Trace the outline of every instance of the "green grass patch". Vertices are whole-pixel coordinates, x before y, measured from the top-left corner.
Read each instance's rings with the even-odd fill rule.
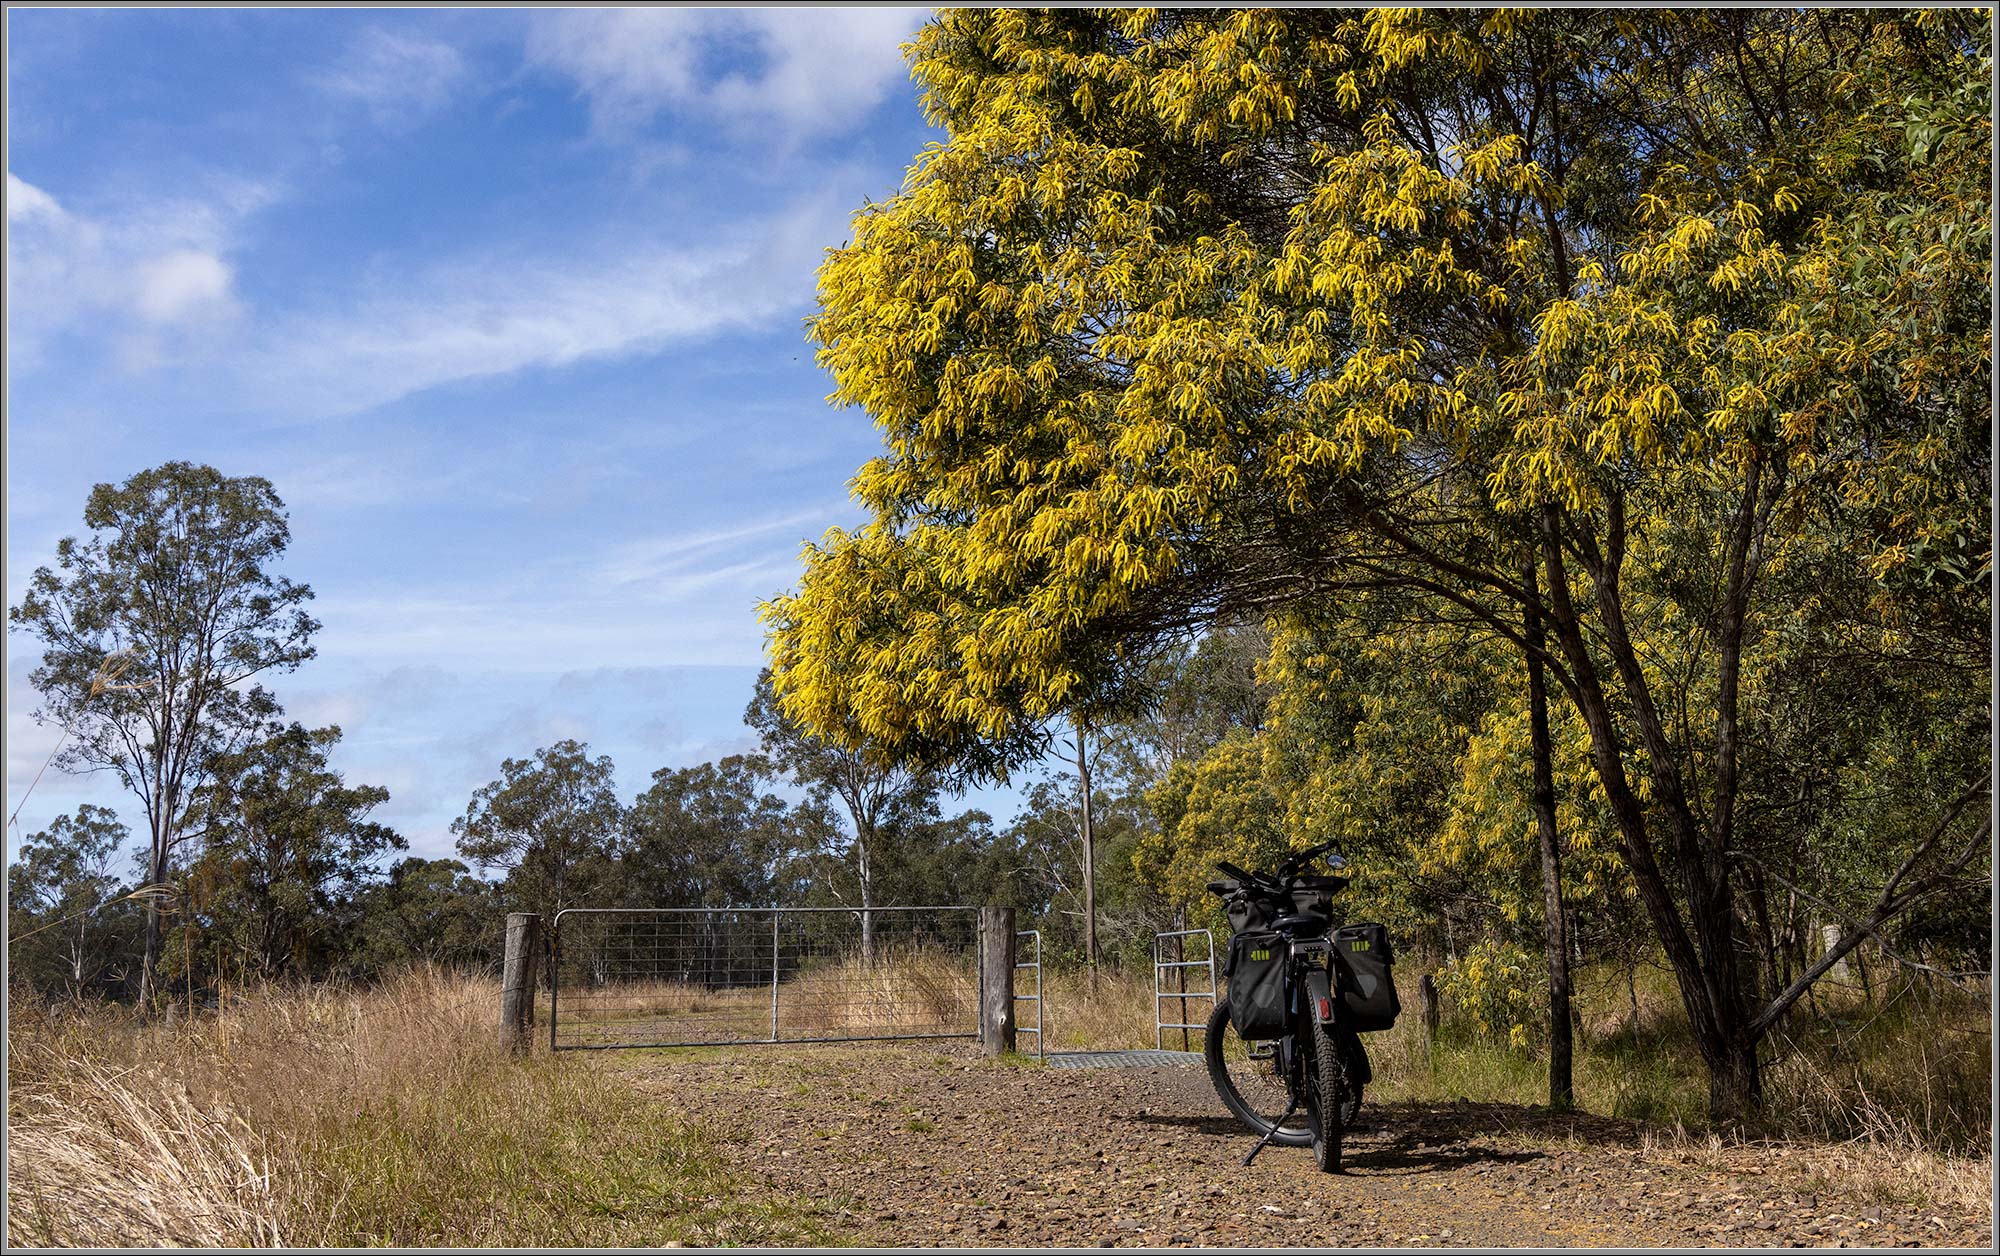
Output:
[[[811,1208],[798,1201],[746,1200],[744,1182],[721,1161],[716,1132],[673,1113],[664,1103],[628,1088],[612,1071],[569,1059],[540,1059],[507,1066],[487,1078],[461,1077],[441,1087],[380,1096],[320,1128],[301,1148],[301,1161],[322,1183],[327,1224],[316,1240],[332,1246],[656,1246],[671,1241],[693,1244],[823,1244],[836,1237]]]

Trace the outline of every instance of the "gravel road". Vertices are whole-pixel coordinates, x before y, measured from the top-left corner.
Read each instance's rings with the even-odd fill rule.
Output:
[[[770,1048],[624,1055],[605,1064],[629,1072],[636,1084],[714,1126],[739,1170],[774,1193],[816,1200],[826,1222],[850,1243],[913,1246],[1861,1246],[1990,1247],[1987,1215],[1938,1216],[1923,1207],[1815,1195],[1806,1172],[1770,1168],[1771,1157],[1755,1147],[1729,1147],[1692,1157],[1648,1150],[1630,1122],[1493,1105],[1370,1105],[1371,1130],[1349,1136],[1346,1175],[1320,1175],[1306,1150],[1271,1147],[1248,1169],[1239,1164],[1252,1139],[1224,1112],[1198,1069],[1074,1070],[989,1062],[954,1044]]]

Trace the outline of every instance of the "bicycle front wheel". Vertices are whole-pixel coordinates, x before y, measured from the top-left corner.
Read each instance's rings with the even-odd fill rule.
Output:
[[[1290,1097],[1276,1041],[1249,1043],[1239,1037],[1229,1019],[1229,1006],[1226,996],[1217,1000],[1208,1022],[1204,1038],[1204,1056],[1211,1083],[1227,1109],[1258,1136],[1266,1135],[1286,1112]],[[1302,1147],[1311,1145],[1313,1138],[1305,1113],[1293,1113],[1271,1141],[1288,1146]]]

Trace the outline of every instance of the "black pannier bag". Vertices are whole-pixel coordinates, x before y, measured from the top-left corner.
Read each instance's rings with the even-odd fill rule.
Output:
[[[1335,931],[1333,940],[1341,959],[1338,990],[1341,1002],[1340,1021],[1359,1033],[1391,1029],[1401,1009],[1392,974],[1393,958],[1386,928],[1377,922],[1343,925]]]
[[[1287,945],[1279,934],[1267,932],[1236,933],[1231,940],[1229,956],[1225,966],[1231,1021],[1239,1037],[1247,1041],[1277,1039],[1288,1032]]]
[[[1269,919],[1264,907],[1248,893],[1240,893],[1230,897],[1226,906],[1226,913],[1233,934],[1239,935],[1263,930],[1268,927]]]

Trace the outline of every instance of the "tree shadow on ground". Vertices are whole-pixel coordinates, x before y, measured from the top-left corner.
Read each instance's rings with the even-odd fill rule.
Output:
[[[1363,1117],[1381,1127],[1421,1131],[1443,1142],[1481,1136],[1541,1141],[1556,1140],[1598,1147],[1636,1148],[1642,1140],[1638,1122],[1579,1111],[1558,1112],[1544,1107],[1494,1103],[1459,1102],[1400,1101],[1365,1107]]]
[[[1456,1138],[1441,1140],[1428,1131],[1398,1130],[1393,1123],[1378,1118],[1350,1137],[1344,1159],[1350,1168],[1387,1174],[1428,1172],[1462,1167],[1477,1163],[1523,1163],[1545,1158],[1545,1151],[1503,1148]],[[1230,1116],[1149,1114],[1134,1117],[1138,1123],[1184,1130],[1241,1144],[1238,1154],[1247,1153],[1256,1140],[1249,1130]],[[1279,1156],[1298,1149],[1274,1145],[1261,1154]]]
[[[1631,1122],[1584,1113],[1562,1113],[1504,1104],[1398,1102],[1364,1108],[1361,1128],[1350,1134],[1344,1161],[1353,1171],[1391,1175],[1411,1174],[1466,1167],[1477,1164],[1522,1164],[1548,1158],[1547,1150],[1516,1145],[1521,1142],[1572,1141],[1592,1146],[1635,1147],[1639,1140],[1637,1127]],[[1246,1153],[1254,1137],[1242,1124],[1227,1115],[1142,1113],[1134,1118],[1138,1123],[1174,1128],[1223,1139],[1243,1140]]]

